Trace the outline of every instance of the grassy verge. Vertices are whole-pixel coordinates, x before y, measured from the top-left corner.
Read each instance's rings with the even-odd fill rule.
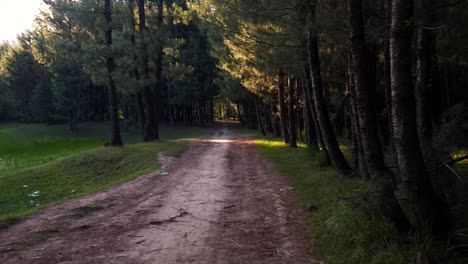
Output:
[[[420,254],[429,256],[433,258],[431,263],[444,263],[456,264],[467,263],[468,250],[467,203],[465,202],[453,212],[452,230],[448,238],[441,241],[418,235],[403,236],[398,233],[393,226],[381,218],[371,216],[360,200],[345,198],[362,197],[368,188],[367,183],[359,179],[345,179],[338,176],[334,169],[324,166],[324,157],[319,153],[313,152],[302,146],[296,149],[286,148],[284,143],[276,140],[262,138],[257,135],[257,145],[260,153],[274,162],[279,170],[288,177],[291,183],[295,186],[304,205],[314,209],[309,218],[314,247],[322,253],[327,263],[351,264],[356,263],[370,263],[407,264],[412,259]],[[464,178],[468,175],[468,160],[457,164],[456,168]],[[466,202],[466,183],[457,185],[464,190],[458,190],[460,199]],[[349,151],[344,147],[345,154]]]
[[[103,148],[104,143],[107,139],[108,123],[81,123],[77,131],[70,132],[66,125],[22,124],[0,124],[0,227],[4,227],[42,208],[65,200],[101,190],[122,183],[159,168],[157,157],[157,152],[163,152],[169,155],[176,155],[184,149],[184,144],[177,139],[188,138],[197,138],[208,135],[215,130],[208,128],[203,128],[175,126],[161,126],[161,142],[147,144],[135,144],[140,137],[138,131],[130,130],[123,132],[124,143],[131,143],[122,148]]]
[[[393,226],[382,219],[371,216],[366,213],[364,209],[359,207],[359,201],[351,199],[342,199],[338,197],[362,197],[368,187],[366,183],[358,179],[345,179],[339,176],[332,168],[323,166],[324,157],[319,153],[314,153],[304,147],[293,149],[285,147],[284,143],[274,140],[258,139],[258,149],[261,154],[273,161],[281,172],[288,177],[290,181],[296,189],[305,206],[314,208],[309,218],[314,247],[318,249],[324,256],[326,263],[343,264],[363,263],[370,264],[404,264],[409,263],[408,259],[420,252],[425,252],[435,249],[431,241],[416,237],[408,239],[400,236]]]
[[[87,151],[30,168],[5,172],[0,177],[0,226],[5,226],[12,223],[25,216],[47,206],[75,197],[98,191],[111,186],[119,184],[160,168],[157,159],[157,153],[162,152],[173,156],[179,154],[184,148],[183,144],[175,142],[162,142],[147,144],[135,144],[122,148],[103,148]]]

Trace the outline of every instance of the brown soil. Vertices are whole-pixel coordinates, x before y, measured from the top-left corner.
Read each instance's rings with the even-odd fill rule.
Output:
[[[45,209],[18,224],[0,232],[0,263],[42,263],[46,264],[59,263],[128,263],[135,264],[144,263],[159,264],[182,263],[267,263],[271,264],[282,263],[300,264],[305,263],[321,263],[310,249],[305,211],[296,200],[294,191],[289,189],[285,179],[274,170],[272,164],[257,154],[253,145],[244,137],[223,129],[210,138],[192,143],[186,152],[179,158],[174,159],[161,156],[165,171],[169,172],[169,176],[162,176],[156,172],[119,186]]]

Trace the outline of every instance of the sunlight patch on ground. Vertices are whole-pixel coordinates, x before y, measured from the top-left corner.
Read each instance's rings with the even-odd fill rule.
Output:
[[[212,143],[231,144],[245,144],[250,145],[257,144],[257,142],[256,140],[252,140],[244,139],[246,140],[240,139],[241,140],[223,139],[184,139],[184,141],[198,142],[207,143]]]

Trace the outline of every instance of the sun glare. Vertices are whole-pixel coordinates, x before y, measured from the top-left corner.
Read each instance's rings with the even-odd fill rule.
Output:
[[[40,9],[44,7],[42,0],[0,0],[0,42],[5,41],[15,41],[17,35],[28,29],[32,28],[34,18],[38,13]]]

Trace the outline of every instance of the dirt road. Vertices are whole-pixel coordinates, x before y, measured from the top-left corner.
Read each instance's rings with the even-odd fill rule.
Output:
[[[168,264],[175,263],[246,263],[290,264],[320,263],[310,250],[304,211],[295,200],[294,191],[283,190],[287,185],[285,179],[274,170],[271,164],[256,153],[253,145],[244,137],[223,129],[211,137],[191,144],[189,148],[179,159],[161,158],[169,175],[163,176],[158,172],[140,177],[135,180],[99,193],[73,200],[48,208],[18,224],[0,232],[0,263],[24,264],[29,263],[72,263],[77,264],[94,263]]]

